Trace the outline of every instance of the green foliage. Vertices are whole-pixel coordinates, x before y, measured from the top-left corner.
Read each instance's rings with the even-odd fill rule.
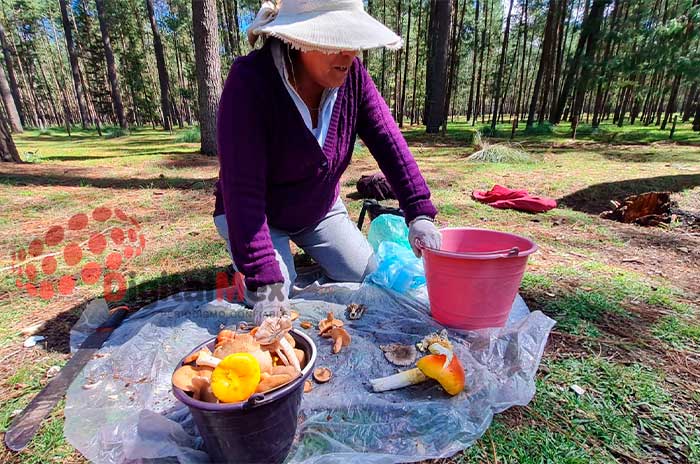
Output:
[[[201,138],[200,130],[198,126],[195,126],[180,133],[177,138],[177,142],[192,143],[199,143]]]
[[[548,135],[554,133],[554,125],[547,121],[534,125],[525,129],[525,134],[530,135]]]

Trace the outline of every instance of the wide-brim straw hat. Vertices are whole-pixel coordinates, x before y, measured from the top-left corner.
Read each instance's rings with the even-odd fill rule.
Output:
[[[255,19],[248,29],[248,38],[253,45],[258,36],[272,36],[284,41],[294,48],[306,51],[313,50],[327,52],[334,52],[346,50],[359,51],[382,47],[394,50],[401,48],[403,43],[400,37],[381,23],[365,12],[362,0],[278,0],[276,5],[269,1],[264,3]]]

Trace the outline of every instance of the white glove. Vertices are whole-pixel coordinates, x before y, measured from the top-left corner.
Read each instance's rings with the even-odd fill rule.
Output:
[[[412,220],[409,225],[409,234],[408,239],[415,255],[420,258],[422,254],[421,248],[424,247],[436,249],[440,249],[442,240],[441,234],[440,233],[430,218],[426,216],[419,216]]]
[[[253,315],[255,324],[259,326],[266,317],[278,317],[290,313],[289,308],[289,304],[287,296],[284,291],[283,283],[274,283],[276,284],[267,285],[260,287],[256,290],[251,298],[253,299]]]

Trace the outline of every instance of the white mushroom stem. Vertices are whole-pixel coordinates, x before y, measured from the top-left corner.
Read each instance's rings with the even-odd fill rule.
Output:
[[[204,366],[214,368],[216,368],[221,361],[220,359],[213,356],[205,352],[200,352],[200,353],[196,361],[196,365],[201,367]]]
[[[443,355],[447,357],[443,365],[443,369],[448,367],[452,360],[454,355],[453,351],[438,343],[433,343],[427,348],[432,354]]]
[[[399,389],[426,381],[429,378],[417,368],[414,368],[385,377],[369,380],[372,387],[375,392],[382,392],[390,390]]]
[[[292,365],[297,371],[301,370],[299,362],[293,348],[286,338],[282,337],[279,342],[282,351],[287,359],[286,365]],[[280,355],[279,350],[277,351],[278,355]]]

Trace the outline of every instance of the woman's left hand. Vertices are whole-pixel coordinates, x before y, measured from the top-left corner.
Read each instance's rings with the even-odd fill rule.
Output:
[[[442,238],[440,233],[430,218],[424,216],[420,216],[411,221],[409,228],[409,242],[415,255],[420,258],[422,254],[422,248],[425,247],[435,249],[440,249]]]

